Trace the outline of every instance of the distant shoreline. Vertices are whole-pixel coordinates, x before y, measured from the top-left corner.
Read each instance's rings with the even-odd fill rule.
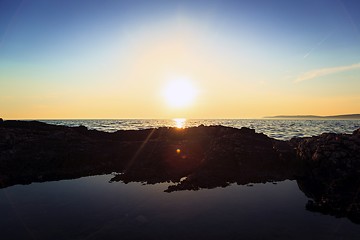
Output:
[[[326,116],[308,115],[286,115],[268,116],[264,117],[264,119],[305,119],[324,120],[360,120],[360,114],[348,114],[344,115],[338,115]]]

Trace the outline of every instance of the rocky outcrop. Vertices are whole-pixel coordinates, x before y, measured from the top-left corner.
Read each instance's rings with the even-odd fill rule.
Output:
[[[359,190],[360,186],[360,128],[352,134],[337,134],[327,133],[308,138],[295,138],[288,141],[276,140],[248,128],[237,129],[223,126],[202,126],[183,129],[171,128],[162,128],[133,131],[120,131],[108,133],[88,129],[84,126],[76,127],[56,126],[34,121],[0,121],[0,187],[4,188],[16,184],[25,184],[51,180],[66,179],[98,174],[114,173],[113,181],[131,182],[136,181],[151,184],[168,181],[175,183],[165,191],[194,190],[204,188],[225,187],[232,183],[243,184],[278,181],[289,179],[297,180],[299,187],[310,199],[306,209],[341,217],[347,217],[355,222],[359,222],[360,210]]]
[[[339,134],[325,133],[315,137],[300,139],[292,139],[291,142],[296,146],[298,158],[306,164],[305,172],[302,177],[297,179],[299,187],[311,200],[307,203],[306,208],[311,211],[314,211],[339,217],[347,217],[354,222],[360,223],[360,129],[358,129],[351,134]]]
[[[222,134],[212,140],[205,154],[200,167],[187,176],[186,180],[180,182],[179,184],[169,187],[168,192],[180,190],[196,190],[200,188],[212,188],[220,186],[224,187],[232,183],[245,184],[258,182],[277,181],[288,179],[293,179],[296,175],[301,173],[301,163],[296,159],[294,149],[290,145],[283,141],[272,139],[265,135],[260,133],[255,133],[254,129],[242,128],[239,130],[232,129],[226,134]]]
[[[141,181],[151,183],[170,181],[178,182],[183,176],[192,179],[197,177],[215,175],[227,182],[236,182],[239,175],[263,171],[269,173],[270,169],[276,172],[293,160],[288,157],[293,155],[293,149],[284,142],[272,139],[247,128],[238,129],[220,126],[202,126],[184,129],[170,128],[163,128],[134,131],[118,131],[114,133],[107,133],[94,130],[87,130],[84,126],[76,127],[56,126],[34,121],[4,121],[0,128],[0,161],[1,181],[3,187],[18,183],[28,183],[32,181],[55,179],[61,177],[75,177],[79,175],[85,175],[118,172],[122,174],[117,178],[123,181]],[[213,183],[214,187],[219,183]],[[226,179],[221,177],[226,175]]]
[[[309,138],[297,138],[291,139],[290,143],[295,147],[297,156],[306,166],[306,175],[320,177],[326,181],[330,181],[335,178],[342,178],[360,176],[360,128],[351,134],[344,134],[324,133],[320,135]]]

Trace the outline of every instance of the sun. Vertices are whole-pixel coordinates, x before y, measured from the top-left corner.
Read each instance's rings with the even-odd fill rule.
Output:
[[[176,79],[168,82],[166,86],[164,87],[163,91],[163,95],[165,99],[167,104],[171,107],[176,108],[181,108],[186,107],[192,104],[193,104],[194,101],[197,94],[197,91],[192,82],[186,79]]]

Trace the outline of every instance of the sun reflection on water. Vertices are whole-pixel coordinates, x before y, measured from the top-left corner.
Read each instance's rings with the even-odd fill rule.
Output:
[[[174,125],[175,127],[180,129],[185,128],[186,120],[186,118],[174,118],[173,121],[174,121]]]

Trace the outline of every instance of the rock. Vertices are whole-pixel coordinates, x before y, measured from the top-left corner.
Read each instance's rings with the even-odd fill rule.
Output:
[[[360,136],[360,128],[356,130],[353,132],[353,136],[354,135]]]
[[[168,128],[149,129],[136,131],[118,131],[114,133],[106,133],[88,129],[84,126],[75,127],[57,126],[34,121],[4,121],[0,136],[0,174],[7,176],[8,181],[2,184],[6,186],[21,182],[47,180],[94,174],[117,172],[124,173],[113,179],[127,182],[136,181],[151,183],[170,181],[178,182],[184,176],[194,176],[186,180],[197,179],[199,185],[224,186],[231,182],[244,182],[262,169],[263,174],[276,176],[281,175],[277,170],[285,167],[284,161],[291,162],[290,156],[294,156],[294,149],[285,142],[272,139],[249,128],[238,129],[220,126],[202,126],[184,129]],[[204,183],[203,177],[213,174],[219,175],[212,183]],[[37,177],[41,175],[41,180]]]
[[[240,130],[242,133],[247,134],[254,134],[255,133],[255,129],[251,129],[246,127],[242,127]]]
[[[84,126],[74,127],[57,126],[34,121],[4,121],[0,136],[0,173],[6,176],[11,172],[17,173],[11,175],[15,182],[23,179],[31,179],[33,174],[35,181],[40,180],[35,176],[42,175],[45,181],[54,176],[80,175],[85,174],[113,172],[123,172],[115,180],[150,182],[178,181],[185,176],[192,176],[182,182],[183,186],[194,186],[196,180],[197,187],[205,186],[222,186],[232,182],[246,182],[256,178],[262,181],[290,178],[302,174],[304,164],[311,165],[309,172],[339,172],[335,169],[340,169],[343,174],[352,169],[359,169],[359,139],[355,137],[359,131],[354,131],[353,135],[339,134],[323,134],[319,136],[308,138],[299,138],[288,141],[281,141],[270,138],[249,128],[238,129],[220,126],[202,126],[184,129],[166,128],[150,129],[135,131],[118,131],[114,133],[106,133],[88,129]],[[207,182],[209,177],[213,179],[212,183]],[[22,169],[21,173],[15,169]]]
[[[305,207],[310,211],[314,211],[338,217],[346,217],[356,223],[360,223],[360,199],[357,193],[360,186],[360,139],[359,137],[360,129],[356,129],[352,134],[323,134],[309,138],[292,140],[290,141],[296,149],[298,158],[307,165],[303,175],[298,180],[299,188],[311,199]]]

